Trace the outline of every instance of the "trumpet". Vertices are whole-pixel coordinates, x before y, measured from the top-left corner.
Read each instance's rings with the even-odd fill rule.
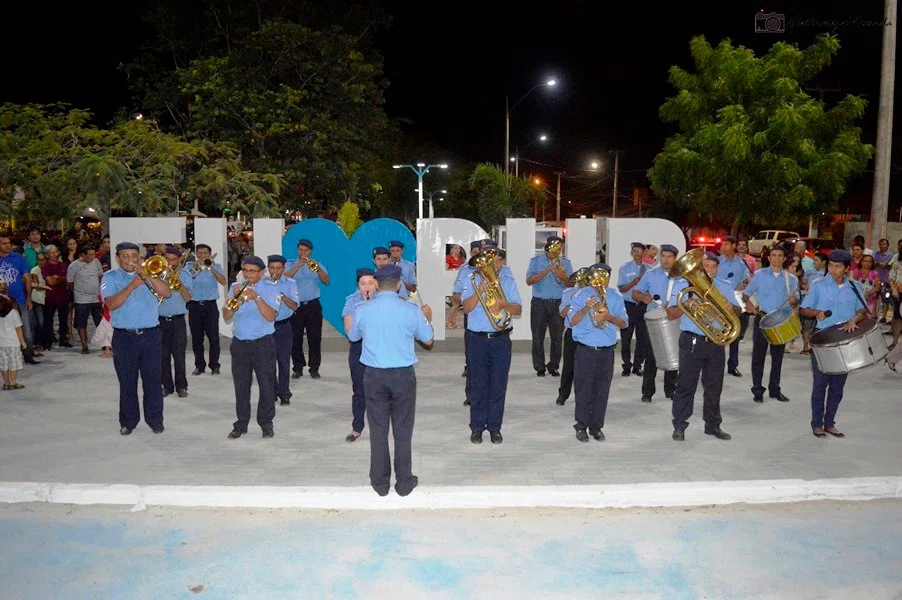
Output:
[[[320,269],[318,261],[312,259],[308,259],[307,265],[311,272],[317,273]]]
[[[234,312],[238,310],[246,301],[246,299],[243,295],[244,290],[249,287],[249,282],[245,282],[243,286],[238,290],[234,296],[226,300],[225,305],[228,310]]]
[[[606,270],[599,267],[595,267],[588,270],[584,278],[585,285],[592,287],[596,292],[599,302],[590,310],[589,315],[592,323],[596,328],[603,329],[609,325],[608,321],[604,320],[604,316],[609,312],[607,307],[606,296],[606,290],[610,277],[609,273]]]
[[[195,262],[194,266],[189,270],[189,274],[193,277],[195,277],[201,272],[207,270],[212,270],[214,263],[214,259],[218,255],[214,253],[212,257],[203,259],[199,263]]]
[[[677,303],[687,317],[691,319],[715,345],[726,346],[736,340],[740,334],[741,324],[732,307],[716,287],[702,265],[703,255],[700,249],[693,249],[686,253],[676,261],[670,273],[672,278],[684,277],[691,285],[681,290],[677,298]],[[682,300],[687,293],[695,293],[698,297],[695,302],[687,303]]]
[[[494,260],[498,252],[490,248],[485,251],[478,253],[468,261],[468,265],[473,268],[474,272],[470,274],[470,281],[473,286],[479,302],[486,314],[492,327],[498,332],[509,328],[512,316],[504,311],[497,315],[492,309],[500,302],[506,302],[506,297],[500,282],[500,277],[494,266]],[[478,272],[482,279],[488,283],[484,291],[480,291],[476,283],[475,276]]]

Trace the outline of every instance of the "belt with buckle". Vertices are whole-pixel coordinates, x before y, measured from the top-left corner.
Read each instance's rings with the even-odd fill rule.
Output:
[[[509,335],[512,330],[511,328],[500,331],[488,332],[484,332],[470,331],[471,334],[477,335],[481,337],[491,338],[495,338],[504,336]]]
[[[299,301],[298,304],[299,306],[303,306],[314,302],[318,302],[320,298],[315,298],[310,300],[304,301]]]
[[[149,327],[136,329],[120,328],[114,328],[114,331],[137,335],[141,335],[148,331],[150,331],[158,328],[158,326]]]
[[[609,349],[613,349],[615,345],[601,346],[592,346],[579,342],[577,342],[577,344],[591,350],[597,351]]]
[[[709,343],[714,343],[709,337],[691,332],[687,331],[682,331],[681,333],[687,334],[693,337]]]
[[[275,326],[283,326],[287,324],[289,324],[290,318],[285,318],[287,319],[278,320],[274,322]]]
[[[175,315],[167,316],[159,316],[160,320],[170,321],[178,319],[184,318],[184,313]]]
[[[188,303],[189,304],[194,303],[200,305],[204,305],[210,303],[215,303],[218,301],[216,300],[193,300]]]

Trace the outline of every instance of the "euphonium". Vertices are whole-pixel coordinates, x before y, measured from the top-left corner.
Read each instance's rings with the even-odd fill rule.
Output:
[[[599,267],[590,268],[584,278],[585,285],[593,287],[600,301],[593,308],[589,314],[592,324],[599,329],[603,329],[607,327],[609,323],[602,318],[608,311],[606,299],[606,289],[611,275],[604,269]]]
[[[563,249],[561,242],[555,239],[554,241],[550,242],[546,251],[551,256],[550,265],[553,271],[557,270],[561,265],[561,257]]]
[[[691,285],[680,291],[676,302],[683,311],[705,334],[712,342],[720,346],[729,345],[739,337],[741,327],[740,320],[733,310],[732,306],[719,291],[703,267],[703,252],[697,248],[689,251],[677,260],[670,272],[672,278],[684,277]],[[694,293],[697,297],[693,303],[683,303],[683,296],[688,293]]]
[[[470,276],[470,282],[473,286],[479,302],[488,317],[490,323],[497,332],[508,328],[512,319],[511,315],[502,310],[500,314],[495,314],[492,309],[501,301],[506,301],[506,297],[500,283],[500,277],[494,266],[494,260],[497,255],[497,251],[490,249],[475,255],[467,263],[475,270]],[[487,284],[484,291],[480,292],[475,279],[476,271]]]
[[[246,301],[243,295],[244,290],[249,286],[249,282],[245,282],[241,288],[237,290],[236,294],[232,297],[226,300],[225,305],[227,309],[233,312],[238,310]]]
[[[569,283],[571,287],[583,287],[586,285],[585,280],[589,272],[589,269],[585,267],[582,267],[571,274],[569,278]]]

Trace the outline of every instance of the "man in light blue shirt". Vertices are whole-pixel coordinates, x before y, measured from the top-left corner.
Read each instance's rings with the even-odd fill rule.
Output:
[[[819,330],[836,325],[841,325],[840,330],[849,333],[856,331],[860,323],[870,316],[863,299],[863,290],[859,283],[847,276],[853,256],[846,250],[832,250],[828,256],[828,275],[811,286],[801,306],[801,315],[818,320],[815,328]],[[835,416],[843,395],[848,374],[825,374],[819,368],[815,353],[811,352],[813,383],[811,400],[812,410],[811,430],[816,437],[823,438],[828,433],[835,437],[845,437],[835,426]]]
[[[532,287],[531,312],[530,322],[532,339],[532,355],[533,367],[538,377],[545,377],[546,370],[553,376],[558,376],[562,350],[563,322],[558,311],[564,289],[567,287],[569,277],[573,271],[571,262],[563,256],[564,241],[559,236],[549,236],[544,244],[545,252],[532,258],[529,263],[526,275],[526,284]],[[549,331],[551,344],[549,361],[546,365],[544,347],[546,330]],[[560,257],[555,260],[549,252],[549,249],[560,246]]]
[[[223,313],[224,321],[232,323],[233,337],[230,349],[232,360],[232,373],[235,391],[237,418],[228,439],[236,439],[247,433],[251,409],[250,401],[252,381],[255,373],[259,390],[256,420],[262,431],[263,438],[274,437],[273,421],[275,414],[276,366],[275,330],[274,323],[280,306],[280,294],[278,285],[265,277],[266,266],[260,257],[249,256],[242,259],[242,274],[245,284],[233,283],[229,291]],[[238,307],[230,307],[230,299],[238,303]]]
[[[382,246],[378,246],[372,249],[374,270],[378,270],[380,268],[392,264],[390,250]],[[398,296],[406,301],[409,297],[409,292],[404,283],[403,275],[405,271],[404,267],[400,265],[396,265],[402,270],[402,284],[398,291]]]
[[[270,279],[277,287],[279,295],[279,308],[274,324],[274,341],[276,348],[277,375],[275,393],[281,405],[289,405],[292,394],[290,390],[290,366],[293,337],[291,326],[291,318],[298,306],[298,295],[297,284],[293,279],[284,276],[286,258],[277,254],[268,256],[267,263]]]
[[[163,397],[167,397],[175,391],[180,398],[187,397],[188,381],[187,383],[185,358],[187,346],[187,329],[185,321],[186,303],[192,299],[192,279],[185,269],[179,269],[182,256],[182,251],[173,246],[167,246],[164,255],[169,264],[169,274],[166,279],[173,278],[178,271],[178,279],[181,283],[181,289],[172,293],[170,297],[163,300],[159,306],[159,322],[162,334],[162,379]],[[173,366],[175,375],[173,380]]]
[[[573,329],[573,339],[576,345],[574,358],[575,421],[576,438],[581,442],[588,442],[589,434],[597,441],[605,440],[603,430],[615,359],[614,347],[617,341],[617,329],[624,330],[630,322],[622,294],[614,288],[605,288],[603,298],[598,290],[589,285],[575,294],[571,303],[569,316]],[[611,268],[602,262],[592,266],[587,280],[592,278],[592,271],[604,269],[610,276]]]
[[[362,340],[350,341],[348,360],[352,383],[352,431],[344,440],[350,444],[359,438],[365,425],[364,418],[366,405],[363,380],[366,366],[360,361],[362,350]],[[346,337],[351,329],[357,306],[372,299],[375,295],[377,290],[374,270],[367,268],[361,268],[356,270],[357,288],[352,294],[347,296],[342,312],[344,331]]]
[[[736,238],[729,235],[723,238],[721,245],[721,253],[717,273],[717,277],[728,281],[734,290],[733,296],[735,300],[735,292],[743,291],[752,277],[752,272],[744,258],[736,253]],[[738,359],[739,337],[730,346],[727,364],[728,373],[733,376],[738,377],[742,376],[738,369]]]
[[[402,271],[402,284],[403,292],[398,292],[404,299],[408,298],[410,293],[417,291],[417,283],[414,263],[406,260],[402,256],[404,245],[401,241],[393,240],[389,242],[390,259],[391,263],[400,267]]]
[[[459,269],[452,290],[452,305],[448,315],[446,326],[449,329],[456,329],[457,314],[461,307],[461,294],[466,283],[470,282],[470,275],[474,270],[467,261]],[[469,394],[470,389],[469,374],[469,362],[468,343],[466,335],[464,337],[464,351],[465,365],[461,376],[467,378],[465,385],[465,395],[464,406],[471,406]],[[473,240],[470,245],[470,257],[471,259],[481,252],[482,240]],[[464,330],[466,330],[468,321],[468,316],[464,312],[463,323]]]
[[[568,279],[568,287],[563,291],[558,311],[563,320],[564,328],[561,377],[558,397],[555,404],[562,407],[571,394],[574,376],[574,363],[575,343],[572,336],[572,328],[570,322],[570,306],[573,296],[583,288],[585,278],[588,273],[589,269],[584,267],[573,272]]]
[[[503,442],[501,431],[511,358],[510,319],[522,313],[522,306],[516,283],[512,277],[501,274],[502,258],[496,255],[493,265],[499,276],[495,291],[500,287],[503,294],[498,294],[494,303],[489,309],[492,313],[491,321],[479,298],[485,299],[489,283],[478,269],[474,279],[476,286],[467,278],[462,293],[463,308],[468,317],[465,337],[468,341],[470,418],[471,442],[475,444],[482,443],[484,430],[488,429],[492,443],[499,444]]]
[[[219,309],[217,304],[220,297],[220,286],[227,286],[227,279],[222,266],[216,262],[210,246],[202,243],[195,246],[195,261],[188,262],[183,269],[193,277],[192,299],[187,305],[189,327],[191,334],[195,365],[194,376],[201,375],[209,364],[212,375],[220,375]],[[205,336],[209,344],[209,362],[204,358],[204,340]]]
[[[743,292],[743,299],[748,313],[755,315],[753,326],[752,374],[753,382],[752,392],[754,402],[762,403],[765,389],[762,385],[765,358],[770,344],[771,367],[768,390],[770,397],[782,402],[788,402],[789,398],[782,393],[780,383],[785,344],[774,345],[769,343],[760,327],[760,323],[763,316],[782,307],[790,309],[799,302],[799,285],[798,278],[782,268],[786,258],[784,246],[777,244],[770,248],[768,255],[770,266],[757,271]],[[758,305],[757,309],[751,302],[750,298],[757,293]]]
[[[325,266],[322,262],[312,260],[313,243],[308,239],[301,239],[298,243],[298,259],[290,261],[285,266],[285,276],[294,279],[297,283],[299,305],[292,320],[293,336],[293,346],[292,353],[293,371],[292,378],[300,378],[303,374],[303,368],[309,365],[310,376],[314,379],[320,379],[322,327],[322,307],[320,303],[320,285],[329,285],[330,279]],[[303,345],[305,332],[308,340],[309,362],[305,360]]]
[[[361,362],[366,366],[363,382],[367,417],[370,428],[370,445],[371,453],[370,480],[373,488],[381,497],[389,494],[392,463],[388,444],[389,422],[393,430],[395,454],[395,491],[401,496],[408,496],[418,484],[418,478],[412,474],[412,453],[411,444],[416,398],[416,378],[413,366],[417,361],[413,340],[421,340],[427,349],[432,347],[433,333],[430,323],[432,312],[428,305],[421,309],[414,304],[403,301],[398,295],[398,288],[402,285],[400,268],[394,265],[379,267],[375,275],[379,288],[374,298],[357,306],[348,333],[348,339],[352,342],[362,340]]]
[[[106,272],[101,281],[101,295],[110,313],[110,322],[114,330],[112,341],[114,366],[120,386],[119,407],[120,435],[130,435],[140,420],[137,385],[139,373],[143,383],[145,420],[155,434],[163,433],[163,403],[161,379],[162,365],[162,334],[159,326],[158,299],[168,299],[172,292],[167,284],[159,278],[150,277],[142,265],[138,246],[130,242],[123,242],[116,245],[116,259],[120,268]]]
[[[724,348],[710,340],[692,319],[685,315],[677,303],[680,292],[689,286],[689,281],[681,278],[675,282],[667,307],[668,319],[680,319],[679,364],[677,384],[673,397],[672,411],[674,431],[672,436],[675,441],[684,441],[688,420],[693,412],[694,398],[700,376],[704,392],[703,419],[705,423],[705,433],[726,441],[732,437],[721,429],[720,398],[723,386],[725,355]],[[714,287],[732,307],[738,329],[740,308],[731,284],[728,280],[717,277],[719,256],[710,250],[704,256],[703,265],[708,277],[712,279]],[[698,298],[684,297],[684,303],[699,302]]]
[[[621,333],[621,344],[622,376],[626,377],[633,373],[639,376],[643,375],[642,367],[646,356],[651,350],[644,347],[643,340],[636,328],[644,324],[644,314],[646,306],[635,301],[632,296],[632,289],[637,286],[649,268],[643,260],[645,245],[640,242],[631,242],[631,260],[622,265],[618,271],[617,288],[623,297],[628,315],[628,325]],[[636,344],[635,355],[632,350],[632,341],[634,330],[636,334]]]

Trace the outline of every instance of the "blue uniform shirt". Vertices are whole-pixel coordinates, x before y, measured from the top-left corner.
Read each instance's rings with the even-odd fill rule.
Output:
[[[321,283],[318,273],[312,272],[306,264],[295,273],[293,278],[297,285],[298,297],[298,302],[306,302],[311,300],[320,298],[320,287]],[[285,269],[286,272],[291,270],[299,262],[299,258],[286,262]],[[328,275],[328,271],[322,262],[317,261],[319,264],[319,268]]]
[[[616,344],[618,327],[612,323],[608,323],[606,328],[598,328],[593,324],[591,314],[587,313],[580,322],[573,326],[572,334],[574,341],[590,346],[597,347],[613,346]],[[629,321],[625,306],[623,294],[616,289],[608,287],[606,291],[606,301],[608,310],[613,316],[622,318],[629,326]],[[571,313],[581,310],[586,306],[588,300],[598,295],[594,287],[587,287],[580,290],[573,298],[571,304]]]
[[[581,288],[573,286],[575,287],[568,287],[563,291],[561,301],[558,308],[559,315],[567,307],[568,311],[565,315],[564,320],[565,330],[571,328],[570,317],[571,312],[569,309],[573,296],[581,290]]]
[[[783,305],[790,293],[798,298],[799,286],[797,277],[782,269],[776,274],[768,267],[757,271],[753,276],[751,281],[743,292],[750,297],[757,292],[757,301],[760,309],[766,313],[774,310]],[[786,292],[788,284],[789,293]]]
[[[477,302],[477,306],[467,316],[467,329],[476,332],[493,332],[496,330],[492,326],[486,313],[481,304]],[[515,280],[509,276],[500,276],[500,284],[508,302],[521,305],[521,300]],[[474,295],[475,290],[468,278],[464,286],[461,298],[462,302]],[[481,281],[481,277],[477,275],[475,280],[478,285]]]
[[[649,266],[643,262],[637,264],[634,260],[630,260],[619,268],[617,286],[627,285],[637,277],[642,276],[649,270]],[[636,302],[632,299],[631,294],[633,288],[621,295],[625,301],[636,305]]]
[[[859,283],[847,278],[845,282],[841,287],[837,285],[832,276],[828,275],[810,286],[808,293],[802,304],[802,308],[833,311],[831,316],[816,322],[816,329],[821,329],[849,321],[860,309],[865,308],[849,285],[855,285],[859,293],[863,298],[863,289]]]
[[[377,292],[372,300],[363,302],[357,305],[347,339],[353,342],[363,339],[360,362],[367,366],[377,368],[395,368],[412,366],[418,362],[414,348],[414,338],[427,343],[433,339],[433,330],[418,306],[403,300],[394,292],[384,291]]]
[[[298,302],[298,295],[297,284],[293,278],[282,276],[276,284],[278,292],[297,304]],[[276,322],[282,321],[291,317],[294,311],[283,302],[280,301],[276,318]]]
[[[355,292],[346,297],[346,301],[342,310],[342,317],[349,316],[354,316],[357,306],[365,302],[366,302],[359,291],[355,291]]]
[[[714,280],[715,287],[726,299],[732,305],[739,307],[739,303],[736,299],[733,288],[728,280],[717,277]],[[703,336],[706,335],[684,312],[680,320],[680,330]],[[677,306],[677,299],[679,292],[688,287],[689,283],[685,278],[681,278],[675,281],[670,299],[667,305],[669,307],[673,307]],[[690,298],[684,295],[684,301],[688,301]]]
[[[401,278],[403,282],[412,285],[417,285],[415,266],[413,263],[402,258],[398,263],[394,263],[401,269]],[[402,298],[407,299],[410,293],[403,284],[399,290],[399,294]]]
[[[265,319],[257,306],[257,301],[248,301],[243,303],[233,315],[232,320],[233,335],[237,339],[247,341],[255,340],[274,333],[274,323]],[[266,304],[278,311],[280,307],[279,296],[279,287],[269,279],[263,279],[253,287]],[[230,288],[228,297],[234,297],[235,293],[244,285],[236,282]]]
[[[110,311],[110,323],[114,328],[129,329],[141,329],[159,326],[158,309],[158,300],[143,282],[141,286],[131,292],[123,305],[116,309]],[[131,282],[132,278],[137,276],[136,272],[128,273],[123,269],[117,269],[106,272],[101,281],[101,295],[104,301],[109,297],[121,291]]]
[[[475,270],[466,263],[460,267],[453,286],[452,293],[462,293],[465,286],[469,284],[469,275]]]
[[[563,292],[566,288],[550,271],[543,278],[533,285],[533,291],[532,295],[534,298],[560,300]],[[546,252],[536,256],[531,259],[527,270],[526,277],[528,279],[534,275],[543,271],[547,268],[551,261]],[[568,276],[573,273],[571,261],[562,257],[560,262]]]
[[[162,301],[159,305],[159,317],[169,317],[179,315],[184,315],[186,312],[186,302],[180,292],[173,291],[170,297]],[[193,300],[193,284],[192,279],[185,269],[182,269],[179,276],[183,286],[189,293]]]
[[[211,270],[204,270],[193,276],[193,282],[192,301],[214,301],[219,299],[220,295],[219,283],[213,274]],[[226,276],[220,264],[214,262],[213,269],[221,275]],[[194,266],[194,262],[187,262],[182,272],[189,272]]]
[[[747,262],[737,252],[731,261],[725,255],[721,255],[719,259],[720,263],[717,272],[716,277],[728,280],[734,291],[743,281],[751,278],[751,272]]]
[[[666,305],[669,295],[668,290],[672,290],[674,280],[670,278],[669,274],[659,267],[656,267],[646,272],[640,281],[629,293],[631,295],[633,290],[637,290],[641,293],[647,293],[653,297],[658,296],[658,300],[648,305],[649,307],[662,306]]]

